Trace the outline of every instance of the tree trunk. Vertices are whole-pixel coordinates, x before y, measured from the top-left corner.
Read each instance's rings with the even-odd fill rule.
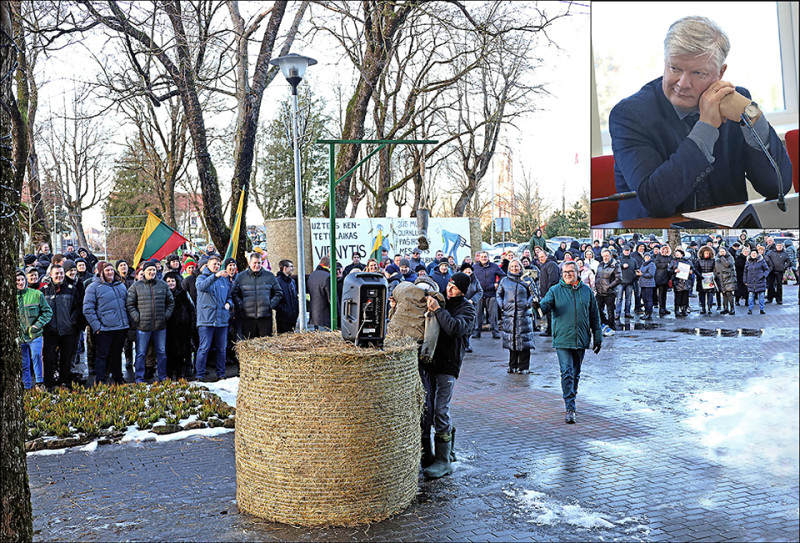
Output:
[[[33,76],[33,60],[29,61],[25,28],[19,18],[22,8],[22,3],[18,0],[12,3],[15,15],[12,21],[15,39],[19,47],[17,58],[19,68],[16,73],[18,107],[27,126],[28,142],[28,188],[31,201],[30,209],[32,226],[31,239],[34,246],[50,241],[50,234],[42,200],[38,158],[35,148],[34,130],[36,113],[38,108],[38,89]]]
[[[371,97],[381,75],[388,64],[390,56],[395,46],[398,33],[412,11],[417,9],[419,2],[410,0],[398,6],[395,2],[384,1],[376,2],[363,1],[364,11],[364,37],[366,44],[363,62],[360,68],[361,75],[353,95],[347,107],[342,139],[364,139],[364,123]],[[345,144],[340,146],[335,168],[337,180],[357,164],[359,153],[358,144]],[[335,190],[335,217],[344,217],[350,194],[351,177],[341,181]]]
[[[28,483],[26,454],[24,445],[26,433],[21,372],[21,358],[18,340],[19,318],[17,308],[15,277],[20,239],[19,215],[23,180],[27,158],[27,136],[25,126],[12,92],[11,77],[15,59],[14,51],[11,6],[9,2],[0,2],[0,115],[0,207],[0,237],[3,241],[0,252],[0,338],[0,379],[0,541],[31,541],[33,536],[33,523],[30,488]]]

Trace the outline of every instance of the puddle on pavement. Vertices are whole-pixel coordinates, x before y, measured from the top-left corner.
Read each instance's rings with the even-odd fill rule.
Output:
[[[618,329],[623,331],[644,330],[652,330],[656,329],[663,328],[664,324],[654,323],[646,323],[636,322],[626,321],[628,322],[623,322],[619,325]]]
[[[676,328],[675,332],[706,337],[714,337],[718,336],[725,337],[761,337],[764,333],[764,329],[752,329],[748,328],[728,329],[722,329],[718,328],[714,329],[702,328]]]

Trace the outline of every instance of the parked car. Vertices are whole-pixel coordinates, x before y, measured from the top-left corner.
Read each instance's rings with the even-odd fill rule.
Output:
[[[481,249],[487,252],[491,261],[499,262],[503,251],[486,242],[482,242]]]
[[[516,253],[519,246],[519,244],[515,242],[509,241],[503,241],[494,244],[494,247],[500,250],[501,253],[506,251],[510,249]]]

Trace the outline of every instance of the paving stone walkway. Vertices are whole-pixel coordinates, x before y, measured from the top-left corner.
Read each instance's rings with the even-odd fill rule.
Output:
[[[798,541],[800,537],[798,442],[798,287],[786,286],[783,306],[767,305],[767,315],[750,315],[740,306],[735,317],[691,315],[683,320],[671,315],[647,325],[636,319],[606,341],[600,354],[586,353],[578,401],[578,425],[564,425],[557,360],[548,338],[537,336],[531,375],[506,374],[507,356],[499,340],[475,339],[457,384],[451,414],[458,431],[456,472],[440,481],[421,481],[418,496],[407,510],[383,522],[354,528],[301,528],[266,522],[241,513],[237,510],[233,434],[163,443],[151,442],[102,446],[91,452],[71,450],[61,455],[28,457],[37,540],[122,540],[479,541]]]

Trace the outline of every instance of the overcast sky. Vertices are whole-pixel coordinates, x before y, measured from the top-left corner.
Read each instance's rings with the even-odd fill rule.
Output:
[[[589,186],[590,135],[589,130],[590,111],[589,88],[589,22],[588,7],[573,7],[572,16],[555,21],[548,34],[559,48],[546,47],[537,51],[546,65],[537,71],[536,82],[545,81],[552,96],[537,98],[539,111],[519,124],[521,132],[507,132],[504,138],[514,155],[514,178],[521,181],[523,168],[539,183],[540,193],[551,206],[560,209],[563,192],[569,207]],[[49,108],[60,109],[64,93],[71,93],[75,79],[91,78],[97,67],[88,52],[80,47],[71,47],[54,55],[47,63],[50,81],[41,89],[40,120],[47,116]],[[331,45],[318,37],[310,44],[296,44],[292,51],[318,59],[319,64],[308,69],[305,84],[313,85],[315,92],[327,99],[333,112],[335,100],[331,90],[338,79],[347,85],[352,83],[352,66],[349,61],[338,56],[331,58]],[[273,118],[276,103],[290,94],[288,83],[279,75],[265,93],[261,115],[262,120]],[[84,226],[101,228],[101,210],[99,206],[85,213]],[[225,188],[232,173],[218,157],[214,157],[225,199]],[[248,224],[260,223],[263,218],[252,200],[248,212]],[[121,144],[123,131],[112,122],[106,124],[114,131],[116,142]],[[90,47],[105,47],[104,40],[96,38],[87,42]],[[223,124],[231,120],[227,118],[215,120]],[[118,146],[111,150],[117,154],[122,148]],[[243,3],[251,8],[255,4]]]

